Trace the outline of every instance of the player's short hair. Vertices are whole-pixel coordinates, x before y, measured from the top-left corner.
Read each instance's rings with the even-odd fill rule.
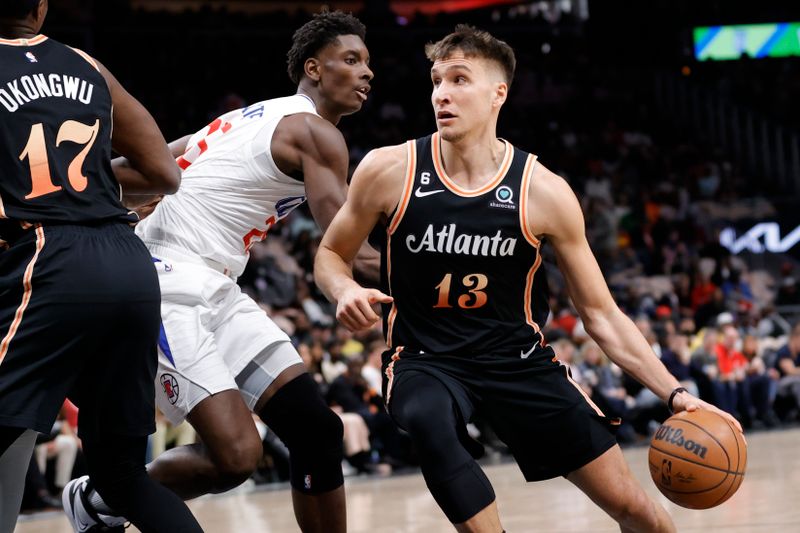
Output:
[[[289,76],[293,83],[298,84],[304,75],[304,65],[306,60],[312,57],[326,46],[334,42],[340,35],[356,35],[364,41],[366,32],[364,24],[351,14],[338,11],[324,11],[314,15],[312,19],[297,30],[293,36],[293,44],[287,55],[287,69]]]
[[[0,0],[0,18],[7,18],[22,19],[28,16],[39,4],[39,0]]]
[[[496,38],[489,33],[466,24],[458,24],[453,32],[436,43],[428,43],[425,48],[425,52],[428,59],[433,62],[446,59],[456,51],[460,51],[467,57],[475,57],[487,59],[496,63],[501,67],[506,83],[510,86],[514,76],[516,61],[514,51],[507,43]]]

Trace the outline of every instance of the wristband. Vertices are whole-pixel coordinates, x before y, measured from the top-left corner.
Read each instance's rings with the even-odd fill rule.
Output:
[[[676,395],[682,392],[688,392],[688,391],[685,387],[681,386],[676,388],[671,392],[671,393],[668,400],[668,408],[670,412],[674,414],[673,403],[674,399]]]

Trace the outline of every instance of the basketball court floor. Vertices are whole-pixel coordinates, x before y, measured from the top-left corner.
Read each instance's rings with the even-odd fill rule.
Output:
[[[664,505],[673,517],[680,532],[770,533],[800,531],[800,429],[748,434],[748,468],[743,484],[732,498],[717,508],[703,511],[688,510],[675,506],[660,494],[650,479],[647,464],[647,447],[630,448],[623,451],[634,473],[649,493]],[[515,465],[510,463],[485,467],[496,492],[503,525],[509,533],[545,532],[549,533],[606,532],[620,531],[615,524],[568,481],[561,479],[527,485]],[[445,519],[428,493],[420,474],[413,474],[382,478],[347,478],[348,530],[353,533],[448,533],[455,531]],[[241,491],[195,500],[189,506],[208,533],[246,532],[282,533],[298,531],[293,515],[289,491],[285,487],[280,489]],[[16,530],[20,533],[68,533],[72,530],[60,513],[47,513],[22,518]]]

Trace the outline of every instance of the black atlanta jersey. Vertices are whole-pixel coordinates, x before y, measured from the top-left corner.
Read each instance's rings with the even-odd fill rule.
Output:
[[[105,220],[136,220],[120,203],[120,190],[111,168],[112,99],[107,84],[93,59],[79,51],[40,35],[32,39],[0,40],[0,219],[10,219],[0,226],[22,223],[81,223]],[[0,229],[0,239],[7,232]]]
[[[402,199],[387,224],[387,240],[383,255],[384,290],[394,298],[393,304],[384,306],[384,329],[389,346],[440,354],[455,354],[468,357],[483,354],[500,354],[526,358],[541,348],[544,340],[540,330],[549,314],[547,282],[541,265],[540,242],[529,230],[525,222],[528,190],[536,157],[506,143],[505,156],[496,175],[478,190],[464,190],[448,177],[441,161],[439,135],[434,135],[407,142],[408,168]]]

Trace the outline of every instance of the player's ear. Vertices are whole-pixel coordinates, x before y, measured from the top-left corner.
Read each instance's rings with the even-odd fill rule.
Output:
[[[502,106],[505,102],[507,98],[508,92],[508,84],[505,82],[497,82],[495,84],[493,97],[492,99],[493,107],[498,107]]]
[[[39,0],[36,10],[35,14],[36,22],[41,26],[43,23],[48,11],[48,0]]]
[[[320,78],[320,69],[321,65],[318,59],[312,57],[305,60],[304,65],[304,71],[305,75],[315,82],[318,82]]]

